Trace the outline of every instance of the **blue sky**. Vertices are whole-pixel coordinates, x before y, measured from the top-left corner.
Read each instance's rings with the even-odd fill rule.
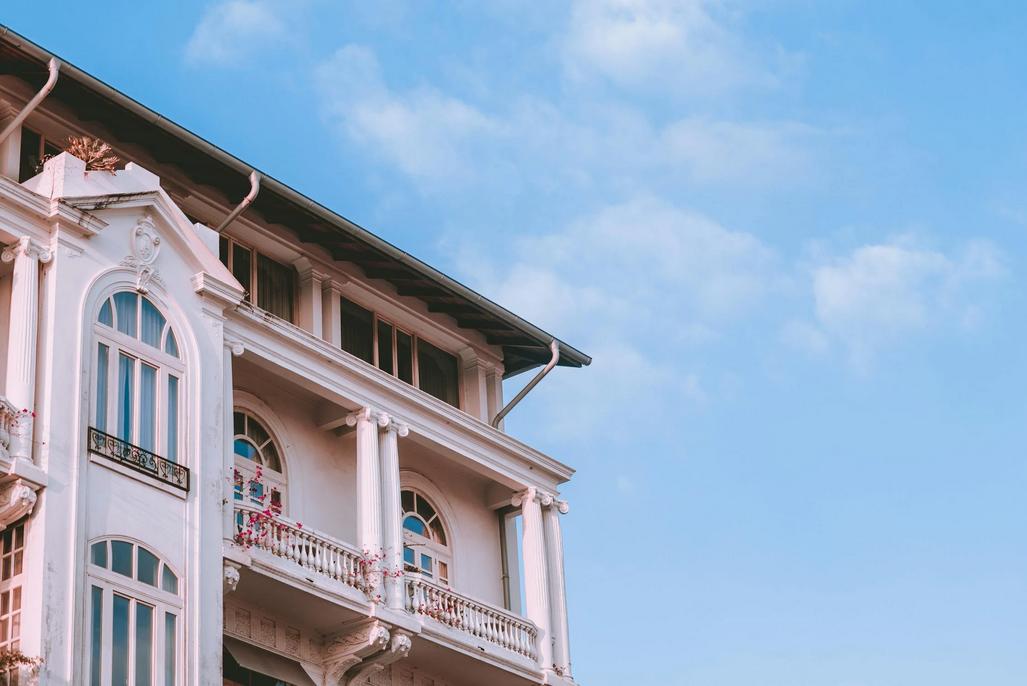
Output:
[[[222,2],[108,3],[101,9],[67,1],[7,8],[2,22],[160,112],[501,302],[596,357],[591,369],[555,371],[508,419],[508,431],[580,469],[566,493],[572,513],[564,519],[575,677],[586,686],[632,683],[716,686],[1023,684],[1027,678],[1027,590],[1025,425],[1024,264],[1027,254],[1026,8],[1011,2],[882,2],[775,0],[579,0],[546,3],[269,0]]]

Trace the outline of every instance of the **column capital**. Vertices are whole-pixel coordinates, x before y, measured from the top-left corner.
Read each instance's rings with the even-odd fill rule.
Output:
[[[232,355],[237,357],[243,354],[245,350],[244,344],[239,340],[232,337],[226,334],[223,339],[224,347],[231,351]]]
[[[359,421],[363,420],[378,424],[378,426],[384,428],[389,424],[390,417],[385,413],[371,407],[364,407],[351,413],[346,418],[346,426],[355,427]]]
[[[23,255],[45,264],[50,262],[52,258],[52,254],[49,248],[27,236],[23,236],[16,242],[6,247],[0,257],[4,263],[8,263]]]
[[[387,424],[381,425],[385,431],[395,432],[400,437],[406,437],[409,433],[409,426],[404,422],[399,420],[393,415],[384,414]]]
[[[568,514],[569,510],[569,506],[566,500],[561,500],[557,499],[553,495],[551,503],[547,507],[552,510],[560,513],[558,514]]]

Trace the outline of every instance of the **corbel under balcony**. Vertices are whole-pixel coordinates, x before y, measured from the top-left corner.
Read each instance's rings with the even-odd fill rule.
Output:
[[[37,499],[37,492],[46,485],[46,474],[29,460],[22,457],[11,457],[11,443],[19,431],[18,419],[21,413],[4,397],[0,395],[0,529],[4,528],[32,512]]]

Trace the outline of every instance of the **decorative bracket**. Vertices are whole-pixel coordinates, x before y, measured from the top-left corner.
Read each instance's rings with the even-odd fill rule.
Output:
[[[345,677],[345,686],[353,686],[365,682],[369,676],[382,670],[387,666],[407,656],[412,646],[410,634],[401,630],[395,630],[388,648],[352,667]]]
[[[391,634],[386,625],[377,618],[359,620],[346,625],[327,641],[323,654],[323,662],[326,686],[347,686],[349,682],[345,677],[348,671],[368,658],[386,649],[389,645]]]
[[[37,494],[38,486],[22,479],[17,479],[0,485],[0,531],[14,522],[31,513],[37,500]]]
[[[225,560],[224,567],[223,591],[225,595],[235,591],[238,585],[240,578],[239,565]]]

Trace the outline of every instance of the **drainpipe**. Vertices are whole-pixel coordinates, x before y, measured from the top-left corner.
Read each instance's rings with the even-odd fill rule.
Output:
[[[560,343],[554,338],[549,346],[552,352],[552,358],[548,364],[497,414],[491,423],[491,427],[498,428],[500,421],[556,366],[560,358]]]
[[[47,80],[42,88],[14,118],[3,131],[0,135],[0,145],[4,142],[23,122],[38,106],[42,101],[53,89],[57,81],[61,63],[57,58],[53,57],[49,60],[49,75]]]
[[[240,203],[225,219],[215,230],[219,235],[223,232],[231,222],[235,220],[256,198],[259,192],[262,175],[254,169],[249,175],[251,187],[249,192]]]

